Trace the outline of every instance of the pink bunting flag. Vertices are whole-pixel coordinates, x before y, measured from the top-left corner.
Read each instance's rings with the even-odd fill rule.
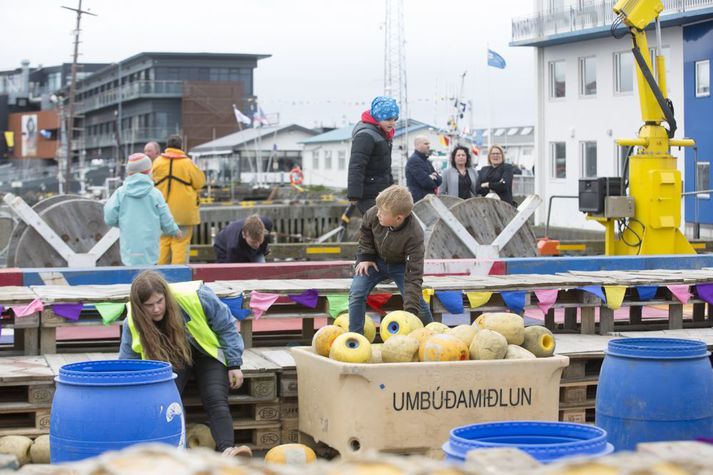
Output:
[[[558,293],[558,289],[543,289],[539,290],[535,290],[534,292],[538,300],[537,305],[544,314],[547,314],[548,310],[553,306],[557,299]]]
[[[249,306],[255,317],[255,319],[259,319],[275,302],[279,298],[279,294],[263,293],[252,290],[250,294]]]
[[[15,317],[23,317],[31,315],[38,312],[41,312],[44,308],[42,301],[40,299],[36,299],[27,305],[11,306],[11,308],[15,315]]]
[[[690,285],[680,284],[682,285],[668,285],[666,286],[671,292],[682,304],[686,304],[692,296],[690,292]]]

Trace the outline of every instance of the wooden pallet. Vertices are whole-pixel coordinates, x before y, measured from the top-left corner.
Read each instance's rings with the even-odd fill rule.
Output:
[[[238,420],[245,421],[280,421],[280,404],[278,400],[268,403],[231,403],[229,406],[231,415],[234,421]],[[191,401],[184,400],[184,407],[186,415],[186,423],[205,423],[209,420],[200,400],[196,404]]]
[[[0,415],[0,436],[13,435],[23,435],[28,436],[45,434],[49,433],[50,417],[50,409],[46,407],[38,408],[31,404],[27,403],[16,403],[12,404],[8,403],[3,405]]]
[[[235,441],[236,445],[247,445],[254,450],[262,450],[269,449],[281,443],[281,423],[272,421],[234,421],[234,425]]]

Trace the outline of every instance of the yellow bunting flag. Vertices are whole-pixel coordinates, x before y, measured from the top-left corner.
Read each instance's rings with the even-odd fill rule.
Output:
[[[621,307],[627,288],[627,286],[619,285],[603,285],[606,297],[607,303],[607,307],[613,310],[615,310]]]
[[[431,298],[434,294],[434,289],[430,288],[423,288],[422,291],[423,298],[426,302],[430,304],[431,300]]]
[[[466,292],[467,297],[471,308],[476,308],[481,306],[487,303],[490,299],[492,295],[492,292]]]

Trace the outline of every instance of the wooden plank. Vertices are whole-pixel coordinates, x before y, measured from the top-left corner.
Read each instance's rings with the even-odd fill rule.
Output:
[[[595,307],[583,307],[580,309],[581,317],[581,333],[586,334],[595,334]]]
[[[6,356],[0,358],[0,385],[12,384],[16,384],[20,382],[43,382],[52,381],[54,375],[46,360],[43,356]]]
[[[671,303],[669,306],[669,329],[683,329],[683,305],[679,303]]]
[[[605,305],[599,308],[600,312],[599,334],[606,335],[614,329],[614,311]]]

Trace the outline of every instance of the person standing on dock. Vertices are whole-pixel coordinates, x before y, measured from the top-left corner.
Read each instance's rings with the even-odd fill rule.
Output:
[[[513,167],[510,163],[505,163],[505,153],[503,148],[499,145],[494,145],[489,148],[488,157],[489,165],[482,168],[478,171],[478,181],[476,187],[477,193],[482,196],[486,196],[491,193],[495,193],[501,200],[514,206],[512,189],[513,177]]]
[[[220,301],[213,291],[198,281],[170,284],[156,271],[144,271],[135,278],[131,285],[127,316],[123,323],[119,359],[147,359],[169,362],[177,376],[175,382],[181,394],[191,376],[195,378],[204,408],[208,416],[210,430],[218,450],[228,456],[251,450],[246,447],[235,447],[233,422],[228,401],[229,391],[243,385],[244,377],[241,370],[244,343],[235,326],[235,320],[226,304]]]
[[[152,166],[150,158],[141,152],[130,156],[126,167],[127,177],[122,186],[115,191],[104,206],[104,219],[106,224],[120,228],[120,249],[122,263],[127,266],[151,266],[157,263],[159,255],[159,241],[162,234],[180,238],[181,231],[175,222],[161,193],[155,188],[150,174]]]
[[[376,196],[382,191],[394,183],[391,168],[392,141],[395,133],[395,125],[400,113],[397,102],[393,98],[379,96],[372,101],[370,110],[363,112],[361,120],[352,131],[352,144],[348,170],[348,182],[347,195],[349,200],[364,214],[374,205]]]
[[[470,152],[466,146],[458,145],[451,151],[450,165],[452,165],[443,172],[443,183],[440,189],[441,194],[451,196],[459,197],[462,199],[468,199],[472,197],[478,196],[476,190],[477,174],[476,170],[472,166]]]
[[[424,232],[412,213],[413,203],[411,195],[406,187],[394,185],[381,192],[376,198],[376,205],[367,211],[362,220],[355,271],[349,294],[349,331],[363,334],[366,308],[366,299],[377,284],[386,280],[393,280],[402,295],[404,310],[418,316],[424,324],[432,322],[433,318],[429,306],[422,297],[422,286],[424,262]]]
[[[265,257],[269,254],[269,235],[273,228],[273,224],[269,217],[254,215],[231,223],[215,236],[213,245],[217,263],[265,263]]]
[[[412,195],[414,202],[417,202],[429,194],[435,194],[436,190],[442,183],[442,178],[435,170],[428,158],[431,154],[430,141],[425,137],[419,136],[414,139],[414,152],[407,161],[405,172],[407,186]]]
[[[161,156],[153,162],[153,174],[155,185],[164,197],[176,222],[181,228],[182,238],[165,236],[160,239],[160,247],[159,264],[184,264],[189,262],[189,248],[194,226],[200,224],[199,203],[199,192],[205,183],[205,175],[192,161],[182,149],[182,138],[177,135],[172,135],[167,140],[167,147]]]

